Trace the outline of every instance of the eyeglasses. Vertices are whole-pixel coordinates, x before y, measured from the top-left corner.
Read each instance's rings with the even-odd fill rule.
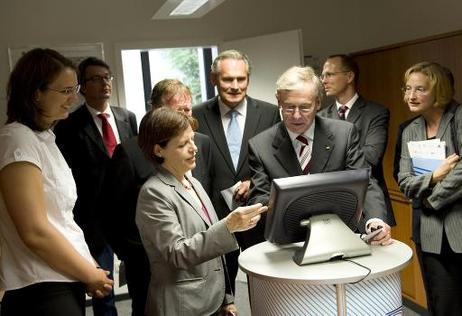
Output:
[[[282,106],[282,112],[285,114],[293,115],[296,111],[298,108],[299,113],[304,114],[308,114],[312,113],[315,109],[315,106]]]
[[[85,79],[85,82],[92,81],[90,82],[97,83],[112,82],[114,78],[115,77],[111,75],[103,76],[96,75],[89,78]]]
[[[425,94],[429,91],[427,88],[420,86],[414,88],[410,86],[406,86],[402,88],[401,89],[405,95],[411,95],[413,91],[416,95],[418,95],[419,96]]]
[[[329,79],[337,74],[350,72],[350,70],[348,70],[346,71],[330,72],[326,72],[320,75],[320,79],[322,80],[327,79]]]
[[[47,87],[48,90],[54,91],[62,94],[66,96],[71,96],[69,95],[77,94],[80,90],[80,84],[77,84],[77,85],[73,87],[69,87],[61,89],[55,89]]]

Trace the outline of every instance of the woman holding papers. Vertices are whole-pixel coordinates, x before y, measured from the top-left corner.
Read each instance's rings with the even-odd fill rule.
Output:
[[[458,155],[462,138],[462,129],[457,125],[462,124],[462,108],[453,100],[454,90],[447,70],[437,63],[423,62],[410,67],[404,75],[404,100],[412,113],[419,115],[403,130],[400,165],[398,180],[400,188],[405,195],[422,206],[413,210],[419,212],[420,224],[412,226],[418,230],[413,232],[413,237],[416,242],[417,253],[421,262],[423,276],[426,287],[428,304],[433,315],[460,315],[462,307],[462,164]],[[414,141],[423,143],[417,143],[417,147],[427,148],[429,152],[427,158],[435,158],[434,153],[430,152],[435,144],[424,143],[431,140],[441,146],[445,146],[445,155],[434,169],[424,162],[426,157],[412,160],[417,154],[415,148],[416,143],[408,143]],[[425,168],[433,169],[422,173]],[[422,160],[426,166],[422,168]]]
[[[138,199],[136,217],[136,223],[139,229],[142,241],[148,255],[152,272],[146,307],[146,315],[236,315],[236,311],[230,291],[230,282],[226,278],[224,262],[221,256],[238,248],[233,232],[244,231],[255,227],[260,218],[260,213],[267,209],[260,204],[237,208],[222,220],[218,219],[211,202],[200,183],[190,175],[190,170],[194,168],[197,149],[194,143],[194,129],[196,125],[195,119],[168,108],[164,107],[147,113],[141,122],[138,141],[143,152],[158,171],[142,186]]]

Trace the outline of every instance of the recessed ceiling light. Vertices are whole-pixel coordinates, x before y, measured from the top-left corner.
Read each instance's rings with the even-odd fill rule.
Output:
[[[151,19],[174,19],[195,18],[199,18],[203,16],[226,0],[167,0],[161,7],[154,15]]]
[[[209,0],[183,0],[172,12],[171,10],[170,16],[181,15],[189,15],[195,12],[196,11]]]

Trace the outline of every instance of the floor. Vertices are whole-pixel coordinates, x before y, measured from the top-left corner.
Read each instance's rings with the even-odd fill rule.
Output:
[[[247,283],[245,276],[241,271],[236,280],[236,304],[238,308],[239,312],[239,316],[251,316],[249,302],[248,298]],[[119,316],[130,316],[131,311],[130,304],[130,300],[122,300],[115,303],[117,307]],[[403,316],[419,316],[421,315],[405,307],[404,308]],[[125,286],[121,288],[116,288],[116,293],[126,293],[126,286]],[[87,307],[86,314],[88,316],[93,316],[93,311],[92,313],[91,307]]]

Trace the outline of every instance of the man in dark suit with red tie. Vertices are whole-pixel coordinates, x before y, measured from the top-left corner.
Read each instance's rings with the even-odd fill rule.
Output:
[[[283,122],[278,124],[254,137],[249,142],[249,163],[252,175],[248,204],[259,203],[268,204],[272,179],[301,175],[362,168],[368,168],[363,152],[359,150],[359,136],[353,124],[343,121],[324,118],[315,115],[320,108],[322,93],[322,84],[310,67],[291,67],[279,79],[277,83],[277,94],[278,104],[283,116]],[[363,211],[366,232],[381,225],[384,229],[374,239],[373,243],[386,245],[390,242],[390,227],[383,221],[386,217],[386,210],[382,192],[375,181],[371,177]],[[264,241],[264,220],[256,228],[248,232],[252,238],[254,244]]]
[[[323,67],[323,71],[321,77],[325,92],[327,96],[335,97],[335,101],[319,112],[319,115],[327,118],[345,120],[354,124],[358,130],[360,141],[360,148],[364,153],[366,161],[370,165],[373,177],[376,179],[384,194],[385,201],[387,208],[387,223],[391,225],[396,224],[390,199],[384,177],[382,165],[383,158],[387,146],[389,118],[390,118],[389,110],[384,106],[366,99],[359,95],[356,91],[360,73],[357,63],[348,55],[339,54],[328,57]]]
[[[137,134],[136,116],[123,108],[110,106],[109,102],[112,91],[112,83],[113,77],[109,67],[104,61],[91,57],[81,62],[79,66],[79,82],[81,86],[81,92],[85,99],[85,103],[56,126],[55,131],[57,144],[71,169],[76,183],[78,199],[74,208],[75,219],[84,232],[86,241],[94,258],[103,269],[111,272],[110,276],[112,277],[114,256],[112,250],[105,240],[101,226],[106,223],[99,221],[99,199],[107,166],[117,144]],[[94,316],[105,315],[117,315],[113,294],[101,299],[92,299]]]

